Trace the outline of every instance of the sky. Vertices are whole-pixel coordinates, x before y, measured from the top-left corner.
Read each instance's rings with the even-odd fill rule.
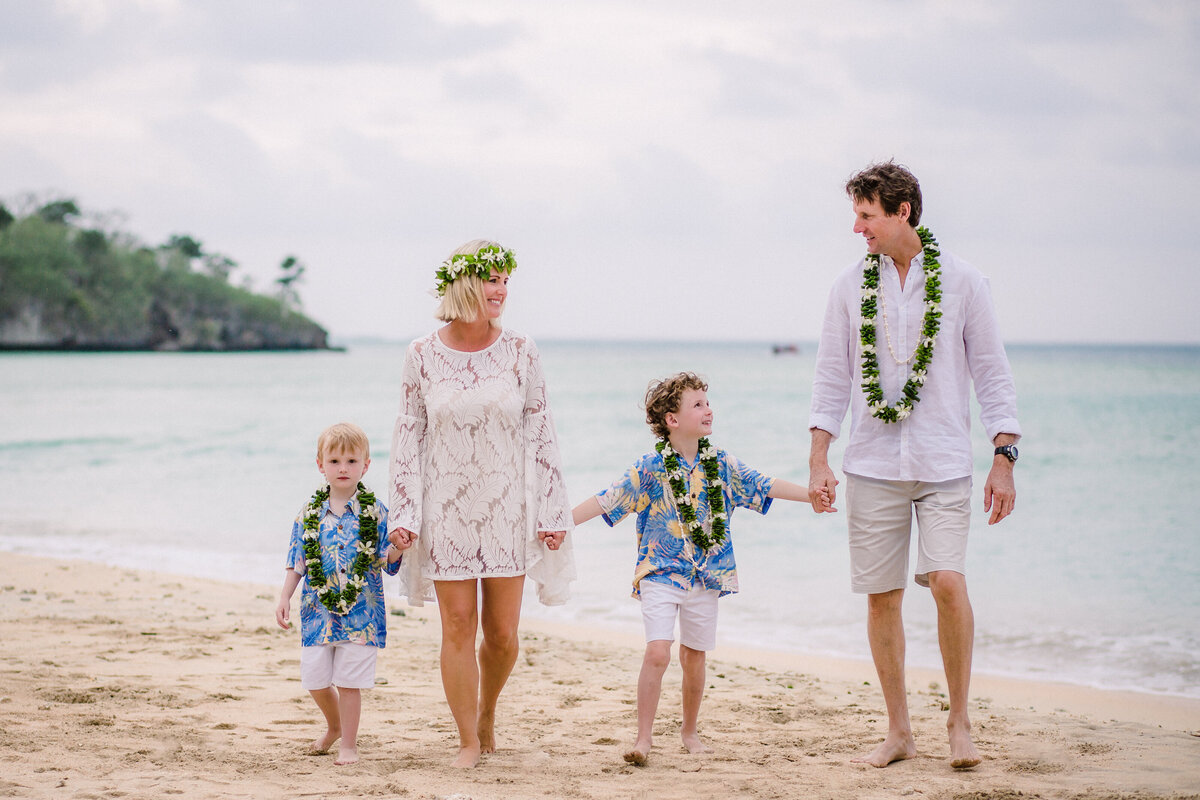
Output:
[[[450,251],[471,238],[497,239],[518,256],[504,323],[537,339],[816,341],[831,281],[865,252],[843,187],[848,176],[871,163],[894,158],[921,179],[927,224],[943,246],[989,275],[1004,337],[1011,342],[1200,342],[1200,257],[1189,238],[1200,214],[1200,4],[1187,0],[964,0],[526,1],[296,0],[0,0],[0,197],[14,211],[40,199],[74,198],[92,223],[127,232],[151,246],[183,233],[240,264],[230,280],[268,291],[288,254],[304,262],[303,308],[338,340],[367,336],[404,340],[434,329],[433,272]]]

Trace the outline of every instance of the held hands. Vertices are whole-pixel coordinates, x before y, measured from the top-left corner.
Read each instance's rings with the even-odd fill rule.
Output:
[[[809,484],[809,500],[815,513],[830,513],[838,511],[833,505],[836,500],[836,487],[839,483],[830,467],[826,464],[811,468]]]
[[[388,537],[389,543],[399,551],[403,552],[411,547],[418,537],[418,534],[405,528],[400,527],[389,532]]]
[[[566,531],[538,531],[538,538],[551,550],[557,550],[562,544],[565,539]]]

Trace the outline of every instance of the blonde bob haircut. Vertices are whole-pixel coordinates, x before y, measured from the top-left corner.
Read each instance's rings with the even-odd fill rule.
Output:
[[[363,429],[353,423],[338,423],[325,429],[319,436],[317,446],[317,459],[321,460],[328,454],[339,452],[361,454],[364,459],[370,459],[369,440]]]
[[[476,322],[484,312],[484,292],[485,280],[473,274],[464,274],[448,284],[433,315],[442,322],[458,320],[465,322]],[[449,254],[448,260],[457,255],[475,255],[480,250],[487,247],[503,247],[493,240],[476,239],[462,245]],[[500,319],[489,320],[493,327],[501,327]]]

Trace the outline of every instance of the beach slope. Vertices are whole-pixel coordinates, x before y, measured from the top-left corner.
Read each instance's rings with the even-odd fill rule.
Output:
[[[436,608],[389,615],[388,647],[380,654],[377,689],[365,693],[358,765],[334,767],[332,755],[308,756],[305,747],[322,731],[319,712],[298,681],[299,636],[276,628],[272,614],[279,587],[217,582],[5,553],[0,574],[0,798],[285,798],[383,796],[407,798],[706,798],[1115,798],[1200,797],[1200,702],[1016,682],[976,680],[971,710],[983,765],[959,773],[948,767],[943,693],[930,675],[910,680],[910,698],[920,755],[882,770],[850,763],[883,737],[882,701],[864,664],[851,669],[786,655],[718,650],[711,660],[700,730],[718,752],[690,757],[678,744],[678,667],[667,672],[654,755],[646,768],[629,767],[620,757],[635,728],[633,691],[642,652],[637,640],[536,622],[522,623],[522,654],[500,705],[499,750],[468,773],[448,768],[457,741],[438,678]]]

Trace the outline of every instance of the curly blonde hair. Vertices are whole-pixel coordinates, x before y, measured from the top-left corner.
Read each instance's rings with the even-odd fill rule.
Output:
[[[681,409],[682,394],[689,389],[701,391],[708,391],[708,384],[695,373],[682,372],[661,380],[652,381],[645,396],[644,405],[646,412],[646,421],[658,439],[668,439],[669,430],[666,424],[666,415],[670,413],[678,413]]]

